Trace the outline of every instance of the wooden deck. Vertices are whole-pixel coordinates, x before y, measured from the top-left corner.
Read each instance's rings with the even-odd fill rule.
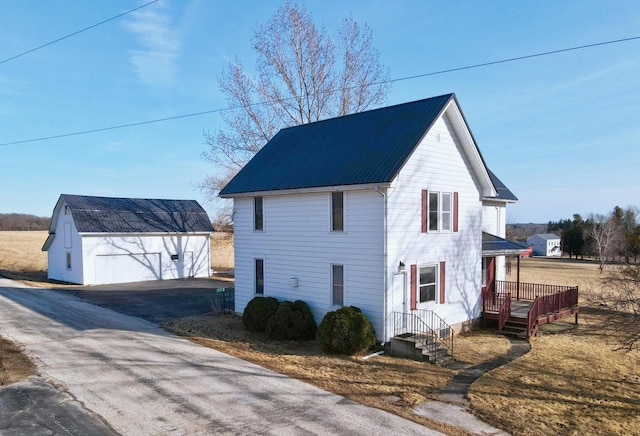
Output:
[[[489,290],[483,290],[482,296],[483,302],[482,319],[497,320],[499,332],[506,332],[527,337],[536,336],[540,326],[570,316],[575,316],[575,322],[578,323],[578,287],[573,287],[546,285],[526,284],[511,282],[498,282]]]

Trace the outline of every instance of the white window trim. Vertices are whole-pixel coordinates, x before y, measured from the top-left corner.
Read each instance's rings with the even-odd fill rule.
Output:
[[[447,191],[428,191],[427,206],[427,212],[428,222],[427,231],[437,233],[453,233],[454,213],[454,193]],[[430,197],[433,193],[438,195],[437,225],[437,229],[431,229],[431,218]],[[444,213],[443,208],[443,194],[449,195],[449,230],[444,230],[442,225],[444,221],[443,216]]]
[[[333,261],[329,263],[329,304],[332,309],[336,309],[342,307],[348,306],[347,301],[347,292],[346,294],[347,285],[346,281],[347,275],[347,267],[346,262],[337,260],[339,261]],[[337,304],[334,304],[333,297],[333,266],[342,266],[343,270],[343,279],[342,300],[343,300],[341,305]]]
[[[438,304],[438,298],[440,286],[440,272],[439,263],[423,263],[417,265],[417,278],[416,276],[417,284],[417,290],[416,288],[417,296],[417,304],[423,307],[429,305]],[[425,268],[426,267],[433,267],[435,270],[435,280],[434,299],[432,300],[422,302],[420,299],[421,290],[420,273],[421,268]]]
[[[347,234],[347,191],[331,191],[328,195],[328,220],[329,224],[328,229],[330,234],[336,235],[340,235]],[[332,194],[337,192],[341,192],[343,196],[343,230],[333,230],[333,209]]]
[[[252,259],[252,290],[254,296],[266,296],[266,260],[265,256],[254,256]],[[256,292],[257,285],[256,262],[258,260],[262,260],[262,266],[263,272],[262,270],[263,286],[263,292],[264,293],[260,294]]]
[[[263,196],[255,196],[251,198],[252,221],[252,232],[261,233],[265,233],[266,223],[266,212],[265,214],[266,206],[266,198]],[[256,229],[256,209],[255,211],[256,198],[262,198],[262,229]]]

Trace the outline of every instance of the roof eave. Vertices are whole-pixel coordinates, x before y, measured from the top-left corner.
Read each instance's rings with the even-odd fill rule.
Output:
[[[302,194],[326,192],[363,190],[374,189],[386,189],[390,187],[390,182],[382,182],[380,183],[357,184],[349,185],[339,185],[327,186],[313,187],[297,188],[265,191],[255,191],[236,193],[232,193],[221,195],[219,197],[228,199],[235,198],[276,195]]]

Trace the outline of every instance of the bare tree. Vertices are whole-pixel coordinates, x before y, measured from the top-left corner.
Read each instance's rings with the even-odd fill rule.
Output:
[[[599,294],[587,296],[587,300],[593,305],[600,308],[603,314],[603,331],[607,334],[618,344],[617,348],[630,351],[640,349],[640,264],[626,264],[613,267],[602,281],[605,289]]]
[[[620,234],[617,221],[611,217],[600,214],[594,214],[588,219],[587,236],[592,245],[594,250],[598,257],[600,263],[599,267],[601,272],[603,271],[605,262],[614,252],[617,247],[616,244]]]
[[[282,128],[317,121],[325,118],[359,112],[383,103],[388,93],[388,71],[381,65],[378,52],[373,46],[372,30],[366,25],[361,26],[351,16],[343,20],[336,38],[332,38],[324,26],[317,27],[305,8],[286,1],[269,21],[257,27],[251,39],[257,58],[254,78],[246,71],[239,58],[226,67],[219,79],[220,88],[225,95],[230,109],[224,116],[226,128],[213,133],[205,132],[205,143],[208,147],[202,157],[226,170],[225,174],[213,175],[203,182],[202,187],[212,198],[239,170],[254,155]]]

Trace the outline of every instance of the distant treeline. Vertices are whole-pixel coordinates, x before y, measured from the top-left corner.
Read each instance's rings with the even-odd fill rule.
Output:
[[[0,231],[19,231],[42,230],[48,230],[50,223],[50,217],[38,217],[33,215],[12,213],[10,214],[0,214]]]

